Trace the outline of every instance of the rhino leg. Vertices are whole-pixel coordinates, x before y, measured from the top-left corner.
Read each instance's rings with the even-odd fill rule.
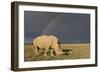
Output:
[[[49,48],[45,48],[44,55],[44,56],[48,56],[47,55]]]
[[[54,56],[53,52],[54,54],[54,52],[53,48],[52,50],[51,48],[51,56]]]
[[[36,46],[34,52],[35,50],[35,56],[39,55],[39,48],[37,47]]]

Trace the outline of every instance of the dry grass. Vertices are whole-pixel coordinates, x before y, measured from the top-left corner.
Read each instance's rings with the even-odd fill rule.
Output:
[[[72,51],[69,55],[67,54],[59,56],[53,56],[53,57],[49,55],[45,57],[43,56],[34,56],[34,50],[33,45],[29,44],[25,44],[24,47],[25,47],[24,54],[25,55],[24,58],[25,61],[34,61],[47,60],[57,60],[70,59],[85,59],[90,58],[90,45],[87,43],[84,43],[80,44],[62,44],[61,47],[63,50],[69,49],[73,50]]]

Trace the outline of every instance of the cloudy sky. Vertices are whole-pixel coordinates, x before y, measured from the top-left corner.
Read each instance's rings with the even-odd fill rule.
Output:
[[[89,42],[90,40],[90,14],[86,14],[72,13],[61,13],[49,12],[45,12],[29,11],[24,11],[24,42],[27,43],[31,43],[34,38],[40,35],[47,34],[52,35],[56,35],[54,36],[58,37],[62,44],[63,43],[82,43]]]

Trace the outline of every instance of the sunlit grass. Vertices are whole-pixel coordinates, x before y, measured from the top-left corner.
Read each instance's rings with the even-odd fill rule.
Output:
[[[72,54],[71,52],[68,56],[67,54],[59,56],[53,56],[53,57],[48,54],[45,58],[43,55],[37,56],[35,56],[34,51],[33,45],[31,44],[25,44],[24,47],[25,48],[24,53],[24,60],[27,61],[35,61],[48,60],[60,60],[67,59],[65,60],[70,59],[85,59],[90,58],[90,44],[88,43],[80,43],[76,44],[62,44],[61,47],[63,50],[70,49],[72,50]]]

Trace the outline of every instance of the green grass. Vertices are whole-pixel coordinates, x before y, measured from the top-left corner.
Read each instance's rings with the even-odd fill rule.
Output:
[[[49,54],[45,57],[41,55],[39,56],[35,56],[34,51],[33,45],[31,44],[25,44],[24,47],[25,48],[24,53],[24,60],[27,61],[35,61],[48,60],[57,60],[70,59],[85,59],[90,58],[90,44],[88,43],[80,43],[82,44],[78,43],[79,44],[62,44],[61,47],[63,50],[70,49],[73,51],[68,55],[67,54],[59,56],[53,56],[53,57],[49,55]]]

